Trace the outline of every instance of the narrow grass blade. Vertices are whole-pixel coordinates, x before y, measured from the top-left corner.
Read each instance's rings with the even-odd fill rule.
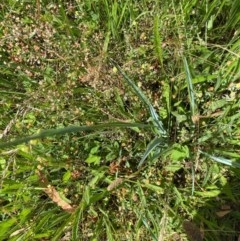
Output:
[[[143,156],[138,165],[138,168],[140,168],[143,164],[146,159],[153,150],[161,143],[162,143],[162,138],[156,138],[154,139],[149,143],[145,152]]]
[[[142,218],[142,222],[146,229],[151,235],[151,240],[156,241],[157,241],[157,237],[155,233],[153,232],[155,231],[153,227],[152,228],[153,224],[152,226],[153,223],[151,222],[151,218],[149,218],[149,213],[151,212],[147,211],[146,213],[148,217],[144,216]]]
[[[208,157],[214,161],[218,162],[219,163],[227,165],[233,167],[240,168],[240,163],[238,163],[234,161],[221,157],[217,157],[201,151],[201,150],[198,151]]]
[[[234,0],[236,1],[232,1],[231,6],[230,15],[229,15],[230,17],[227,22],[225,26],[226,32],[229,28],[232,29],[238,24],[239,24],[240,20],[240,1],[238,0]]]
[[[60,239],[64,232],[64,229],[67,225],[68,227],[69,222],[73,221],[72,220],[72,215],[70,216],[65,216],[67,215],[60,217],[60,219],[56,218],[56,222],[54,222],[59,224],[55,224],[60,228],[57,228],[56,233],[55,231],[53,238],[52,236],[51,241],[56,241],[60,240]],[[47,230],[47,225],[45,227]],[[52,215],[56,215],[54,214],[52,213]]]
[[[79,229],[80,219],[82,218],[82,214],[83,210],[80,206],[75,214],[74,214],[73,218],[74,222],[73,220],[72,231],[72,237],[73,239],[71,240],[77,240],[79,236]]]
[[[87,185],[83,193],[82,199],[77,210],[73,215],[72,230],[72,240],[79,240],[79,229],[81,218],[82,220],[83,213],[88,205],[90,204],[89,202],[90,196],[89,198],[90,193],[90,189]]]
[[[116,62],[112,59],[110,59],[110,60],[118,70],[127,82],[133,89],[134,91],[141,100],[147,107],[153,120],[154,125],[156,126],[159,134],[163,136],[166,136],[166,130],[164,129],[162,121],[160,119],[159,115],[158,115],[150,102],[140,89],[137,86],[125,73]]]
[[[192,197],[194,195],[195,185],[195,171],[193,166],[191,167],[192,175]]]
[[[163,59],[162,42],[162,38],[159,31],[159,17],[157,14],[154,19],[154,24],[153,28],[154,32],[154,45],[157,57],[159,62],[162,68],[163,64]]]
[[[196,114],[196,108],[195,103],[194,92],[192,83],[192,79],[188,64],[188,63],[185,57],[184,56],[183,62],[184,60],[184,66],[186,74],[187,80],[187,84],[189,95],[191,111],[192,116],[195,116]]]
[[[0,236],[2,239],[0,240],[5,240],[3,239],[7,240],[4,238],[7,238],[8,234],[9,233],[11,228],[12,228],[12,226],[17,224],[17,222],[16,218],[12,218],[7,220],[1,221],[0,226]]]
[[[13,95],[20,95],[25,96],[28,94],[19,92],[8,91],[4,91],[0,90],[0,94]]]
[[[109,241],[114,241],[115,239],[114,240],[114,236],[113,233],[114,235],[114,230],[113,225],[112,225],[110,220],[109,219],[108,215],[105,211],[104,214],[105,212],[105,217],[103,219],[106,229],[107,239]]]
[[[127,0],[121,10],[121,12],[118,22],[117,29],[119,29],[122,23],[124,16],[126,16],[125,12],[127,7],[129,6],[129,2],[128,4],[129,0]]]
[[[163,88],[162,95],[165,100],[167,109],[168,116],[168,118],[171,112],[171,88],[169,83],[167,82],[165,82],[163,86]]]
[[[108,47],[110,40],[111,33],[112,32],[108,31],[105,37],[103,48],[103,52],[104,54],[107,53]]]
[[[28,142],[32,140],[49,137],[57,135],[61,135],[69,133],[79,132],[96,130],[98,129],[115,128],[119,127],[120,128],[135,128],[133,127],[140,128],[150,128],[150,126],[145,124],[137,123],[129,123],[116,122],[112,123],[108,123],[95,125],[89,126],[69,126],[64,128],[43,130],[39,133],[32,135],[20,138],[12,141],[6,142],[1,142],[0,144],[0,148],[2,148],[19,145],[20,144]]]
[[[156,220],[156,216],[152,215],[153,214],[149,211],[151,210],[147,210],[147,217],[151,224],[151,228],[147,231],[150,231],[152,238],[152,240],[158,241],[158,239],[157,235],[159,232],[159,223],[158,221],[160,220]]]

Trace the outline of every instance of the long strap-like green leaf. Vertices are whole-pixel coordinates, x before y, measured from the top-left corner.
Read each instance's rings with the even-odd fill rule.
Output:
[[[37,139],[44,138],[57,135],[62,135],[68,133],[81,132],[86,131],[90,131],[98,129],[115,128],[117,127],[122,128],[150,128],[150,126],[145,124],[139,123],[129,123],[115,122],[113,123],[107,123],[94,125],[88,126],[70,126],[62,128],[56,129],[52,129],[44,130],[36,134],[24,137],[7,142],[0,142],[0,148],[4,148],[17,145]]]
[[[184,64],[186,75],[187,85],[189,94],[189,98],[190,102],[191,112],[192,116],[195,116],[196,114],[196,107],[195,102],[194,91],[192,81],[192,79],[188,63],[186,58],[185,57],[183,58]]]
[[[148,109],[153,120],[154,125],[157,127],[157,130],[160,135],[165,136],[166,136],[166,130],[164,129],[162,121],[161,121],[159,116],[149,100],[148,99],[136,84],[130,79],[116,62],[112,59],[109,59],[121,74],[129,85],[133,88],[134,91],[140,99],[146,106]]]

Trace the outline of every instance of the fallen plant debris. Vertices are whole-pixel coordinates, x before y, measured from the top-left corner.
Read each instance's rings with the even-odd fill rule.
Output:
[[[38,169],[36,172],[43,187],[43,191],[47,194],[49,198],[61,208],[65,211],[69,213],[73,213],[75,211],[75,207],[72,206],[64,200],[63,199],[59,193],[54,186],[50,185],[49,182],[43,172],[40,169],[42,168],[38,168]]]

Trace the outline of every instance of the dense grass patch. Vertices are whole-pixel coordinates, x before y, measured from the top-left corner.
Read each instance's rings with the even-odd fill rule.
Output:
[[[1,205],[0,222],[0,240],[115,240],[188,240],[192,241],[211,240],[237,241],[240,236],[239,225],[240,131],[240,38],[240,1],[155,1],[151,0],[137,1],[129,0],[123,1],[95,0],[81,1],[37,1],[6,1],[0,4],[0,116],[0,201]]]

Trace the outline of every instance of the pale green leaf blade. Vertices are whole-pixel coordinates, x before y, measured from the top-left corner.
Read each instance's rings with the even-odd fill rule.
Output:
[[[123,128],[137,128],[135,127],[144,128],[150,128],[150,126],[145,124],[139,123],[131,123],[113,122],[115,123],[110,123],[100,124],[89,126],[70,126],[62,128],[56,129],[52,129],[44,130],[36,134],[35,134],[17,139],[7,142],[1,142],[0,144],[0,148],[4,148],[12,146],[15,146],[24,143],[26,143],[32,140],[44,138],[53,136],[57,135],[61,135],[69,133],[81,132],[86,131],[91,131],[99,129],[118,128],[116,127]]]
[[[146,106],[148,109],[153,120],[154,125],[157,127],[157,130],[161,135],[166,136],[166,132],[167,133],[161,120],[159,116],[150,102],[144,94],[140,89],[125,73],[115,61],[111,59],[111,61],[124,78],[127,82],[133,89],[136,94]]]
[[[196,114],[196,107],[195,102],[194,91],[192,82],[192,78],[189,67],[188,63],[186,59],[186,58],[183,59],[184,63],[184,66],[186,74],[186,77],[188,89],[190,104],[192,117],[193,116],[197,115]]]
[[[143,164],[146,159],[149,155],[158,145],[162,143],[162,138],[156,138],[154,139],[149,143],[145,152],[138,165],[138,168],[140,168]]]
[[[207,153],[203,152],[200,150],[198,151],[208,157],[214,161],[215,161],[222,164],[228,165],[228,166],[240,168],[240,163],[238,163],[232,160],[224,158],[225,157],[219,157],[211,155]]]

